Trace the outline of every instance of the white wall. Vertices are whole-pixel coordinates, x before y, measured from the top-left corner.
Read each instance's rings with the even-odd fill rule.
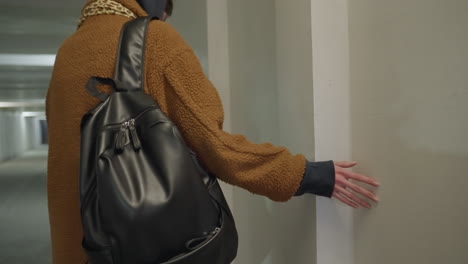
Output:
[[[261,143],[266,141],[289,147],[292,152],[303,153],[310,159],[314,158],[314,140],[312,70],[310,4],[309,0],[298,0],[295,5],[289,5],[285,1],[209,0],[186,1],[180,0],[176,2],[175,15],[169,20],[195,50],[210,78],[219,91],[225,110],[225,130],[232,133],[242,133],[252,141]],[[285,204],[279,204],[262,197],[253,195],[241,189],[223,185],[224,191],[235,215],[240,237],[239,255],[235,263],[254,264],[315,263],[315,202],[313,196],[295,199]],[[291,37],[297,41],[290,41]]]
[[[25,118],[26,142],[26,149],[34,149],[40,146],[41,144],[41,136],[40,119],[42,118],[34,117],[27,117]]]
[[[313,110],[310,13],[310,4],[308,0],[295,1],[294,5],[281,1],[260,0],[256,1],[240,0],[230,0],[227,5],[228,15],[229,63],[231,105],[230,109],[232,132],[244,134],[253,142],[268,142],[289,147],[293,153],[303,153],[312,159],[314,143],[313,122]],[[239,229],[240,241],[239,254],[236,263],[248,264],[315,263],[315,203],[313,197],[295,198],[287,203],[276,203],[238,188],[234,188],[234,212]]]
[[[207,0],[179,0],[174,2],[174,16],[168,19],[168,21],[182,36],[194,50],[200,61],[206,73],[208,73],[208,43],[207,12]]]
[[[372,263],[467,263],[468,208],[463,195],[467,187],[465,163],[468,159],[468,129],[466,119],[468,94],[466,69],[468,52],[467,20],[468,2],[460,0],[437,1],[433,0],[390,1],[352,0],[305,0],[287,1],[207,0],[189,1],[178,0],[178,11],[185,4],[185,22],[181,20],[181,30],[201,59],[207,73],[219,91],[225,107],[225,130],[242,134],[257,142],[267,141],[287,146],[294,152],[304,153],[312,160],[358,160],[359,166],[354,170],[378,178],[382,184],[380,192],[381,203],[374,209],[353,211],[332,200],[317,198],[317,216],[313,197],[295,199],[285,204],[278,204],[236,188],[224,186],[237,220],[241,239],[237,263],[248,264],[277,263],[361,264]]]
[[[311,10],[313,61],[314,106],[316,160],[351,160],[350,88],[349,83],[349,41],[348,37],[347,0],[311,0]],[[353,237],[352,210],[333,199],[318,197],[317,202],[317,264],[353,264]]]
[[[355,243],[355,262],[360,264],[389,263],[413,264],[417,263],[434,264],[438,263],[459,264],[468,263],[468,205],[466,195],[468,187],[468,173],[466,167],[468,160],[468,29],[468,0],[395,0],[391,1],[375,0],[351,0],[349,4],[351,63],[351,107],[353,158],[360,162],[359,171],[378,178],[383,186],[379,190],[381,201],[376,209],[359,211],[354,217]]]
[[[26,122],[21,112],[12,110],[0,110],[0,161],[2,161],[14,158],[22,154],[27,148]]]

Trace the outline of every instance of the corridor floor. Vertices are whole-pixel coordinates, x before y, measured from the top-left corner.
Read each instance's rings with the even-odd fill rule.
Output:
[[[51,264],[50,249],[50,239],[47,206],[46,183],[47,151],[47,146],[31,151],[29,151],[19,158],[0,163],[0,264]]]

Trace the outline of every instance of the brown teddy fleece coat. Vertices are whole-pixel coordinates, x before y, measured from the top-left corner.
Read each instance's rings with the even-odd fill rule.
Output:
[[[201,163],[221,180],[276,201],[286,201],[294,195],[299,186],[304,174],[306,160],[303,154],[292,155],[286,148],[268,143],[256,144],[248,141],[243,135],[226,133],[223,129],[223,107],[216,89],[204,74],[197,58],[189,46],[169,24],[159,21],[152,21],[149,27],[146,47],[145,76],[145,91],[158,101],[163,111],[176,123],[189,146],[198,154]],[[130,19],[119,15],[95,15],[87,18],[74,34],[65,40],[58,52],[46,101],[46,112],[49,129],[48,185],[48,199],[53,255],[53,264],[85,264],[86,256],[81,247],[82,232],[81,228],[78,178],[80,147],[80,123],[82,116],[100,101],[89,95],[84,87],[90,76],[113,77],[115,59],[121,26]],[[137,16],[147,15],[135,0],[115,0],[131,10]]]

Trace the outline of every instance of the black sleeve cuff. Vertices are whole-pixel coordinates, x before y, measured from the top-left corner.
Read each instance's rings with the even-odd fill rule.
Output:
[[[295,196],[299,196],[305,193],[309,193],[320,196],[331,198],[334,190],[335,180],[335,173],[334,164],[332,160],[328,161],[314,162],[307,161],[304,176],[300,186],[295,195]]]

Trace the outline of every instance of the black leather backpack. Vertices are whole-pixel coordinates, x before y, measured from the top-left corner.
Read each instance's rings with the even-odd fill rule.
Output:
[[[186,145],[181,134],[175,125],[162,111],[156,101],[143,90],[143,79],[144,53],[146,30],[151,17],[142,17],[126,23],[122,29],[116,63],[114,79],[94,77],[89,80],[86,90],[103,101],[83,116],[81,123],[80,177],[81,218],[84,235],[82,245],[92,264],[230,264],[237,254],[238,241],[237,232],[233,218],[215,175],[205,170],[198,162],[196,154]],[[107,84],[113,87],[113,93],[98,92],[97,84]]]

